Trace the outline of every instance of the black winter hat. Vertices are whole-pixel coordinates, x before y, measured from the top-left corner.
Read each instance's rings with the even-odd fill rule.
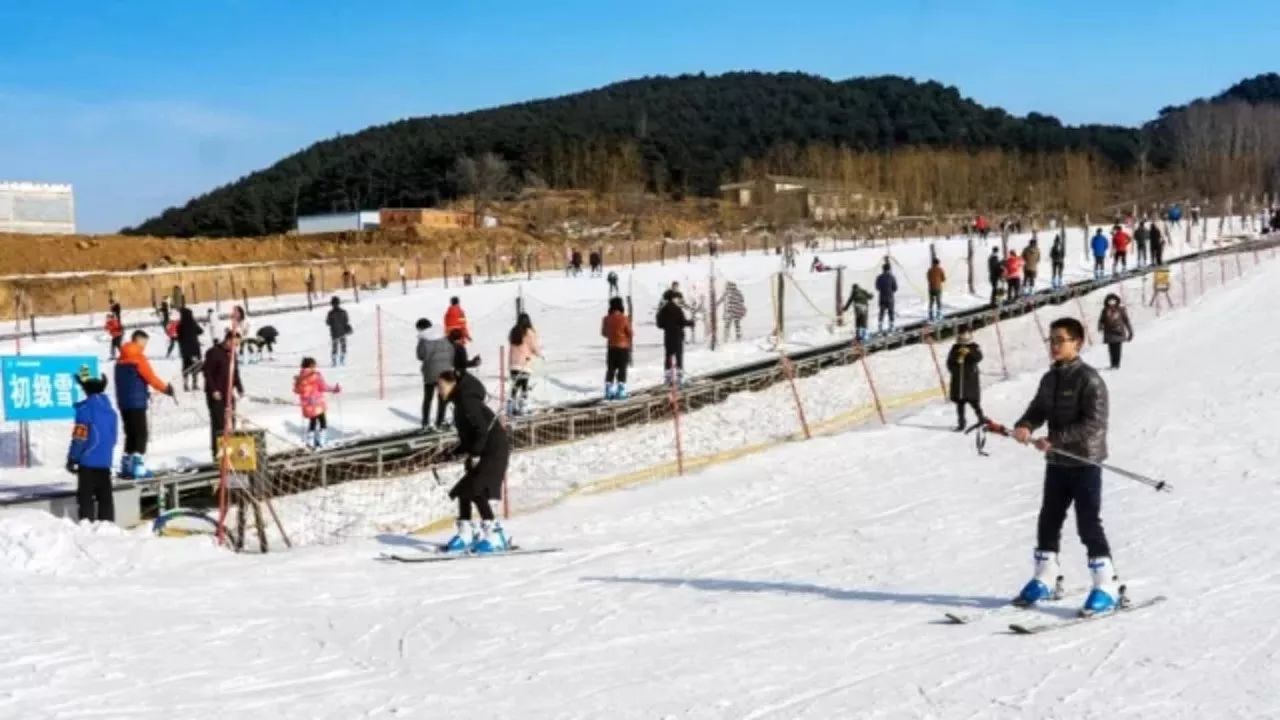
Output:
[[[86,395],[102,394],[106,390],[108,383],[107,377],[103,375],[98,378],[86,378],[83,373],[77,376],[77,381]]]

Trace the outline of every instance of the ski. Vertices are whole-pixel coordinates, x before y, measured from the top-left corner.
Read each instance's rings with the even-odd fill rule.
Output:
[[[1061,600],[1068,593],[1063,584],[1063,577],[1059,576],[1056,580],[1052,595],[1036,604],[1030,605],[1020,605],[1011,600],[1005,604],[968,613],[954,612],[944,613],[944,617],[953,624],[969,624],[995,616],[1033,610],[1042,603],[1052,603]]]
[[[512,547],[505,551],[489,553],[459,552],[455,553],[448,553],[440,551],[434,553],[428,552],[416,554],[406,554],[384,553],[378,558],[383,560],[407,563],[418,563],[441,562],[472,559],[497,558],[507,556],[530,555],[556,553],[563,549],[555,547],[545,548],[532,548]]]
[[[1054,622],[1050,622],[1034,625],[1010,624],[1009,629],[1016,635],[1031,635],[1113,617],[1153,606],[1166,600],[1166,596],[1156,596],[1139,602],[1132,602],[1115,610],[1097,614],[1083,615]]]

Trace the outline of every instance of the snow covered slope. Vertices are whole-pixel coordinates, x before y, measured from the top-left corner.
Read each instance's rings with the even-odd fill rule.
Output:
[[[562,554],[429,565],[384,565],[370,558],[405,541],[396,537],[259,557],[216,553],[202,539],[170,540],[81,528],[34,513],[0,515],[0,717],[448,718],[475,715],[528,718],[1167,718],[1274,717],[1280,715],[1280,632],[1273,625],[1280,594],[1274,511],[1280,498],[1277,436],[1280,339],[1268,323],[1280,298],[1280,264],[1268,263],[1187,309],[1139,326],[1122,371],[1105,375],[1112,391],[1112,461],[1171,481],[1172,496],[1108,475],[1103,512],[1119,571],[1136,598],[1166,593],[1171,600],[1155,609],[1041,636],[1010,637],[998,620],[960,627],[937,624],[943,612],[995,606],[1017,589],[1029,573],[1042,466],[1034,452],[992,438],[990,458],[977,457],[969,439],[935,429],[952,423],[951,407],[934,405],[894,424],[795,444],[687,477],[565,503],[512,524],[517,540],[528,546],[563,546]],[[1038,380],[1032,372],[986,389],[985,404],[997,419],[1013,420]],[[1062,545],[1069,588],[1087,583],[1084,557],[1069,520]],[[1083,597],[1079,594],[1043,616],[1066,616]]]

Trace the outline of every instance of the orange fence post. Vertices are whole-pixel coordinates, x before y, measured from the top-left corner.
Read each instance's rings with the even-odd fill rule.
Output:
[[[794,368],[789,358],[783,355],[781,359],[781,363],[785,374],[789,382],[795,402],[799,421],[804,433],[805,439],[811,439],[811,432],[806,418],[796,382]]]
[[[871,373],[867,359],[867,354],[861,344],[855,341],[855,348],[859,354],[859,359],[870,388],[877,413],[883,425],[887,424],[886,416]]]
[[[946,384],[937,352],[936,345],[933,340],[932,333],[928,327],[925,327],[923,331],[923,337],[929,348],[938,378],[941,396],[945,399],[947,396]]]
[[[1041,320],[1039,317],[1037,308],[1032,304],[1031,310],[1039,333],[1046,348],[1046,350],[1052,358],[1051,348],[1049,342],[1049,338]]]
[[[501,421],[504,429],[509,428],[509,422],[506,410],[506,359],[505,346],[500,345],[498,354],[499,362],[499,406],[497,414]],[[506,474],[504,474],[501,488],[503,516],[504,520],[510,520],[509,494]]]
[[[1075,299],[1080,316],[1080,320],[1085,329],[1086,345],[1092,345],[1093,343],[1092,337],[1089,329],[1089,324],[1080,295],[1076,295]]]
[[[381,306],[377,305],[376,310],[377,358],[378,378],[378,386],[379,400],[385,400],[385,382],[384,361]]]

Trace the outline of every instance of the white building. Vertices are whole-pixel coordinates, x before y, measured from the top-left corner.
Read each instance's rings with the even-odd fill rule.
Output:
[[[365,211],[324,214],[298,217],[296,230],[298,234],[310,234],[336,232],[368,230],[379,227],[380,221],[380,211]]]
[[[72,234],[76,232],[73,187],[68,184],[52,184],[25,182],[0,182],[0,232],[43,234]]]

